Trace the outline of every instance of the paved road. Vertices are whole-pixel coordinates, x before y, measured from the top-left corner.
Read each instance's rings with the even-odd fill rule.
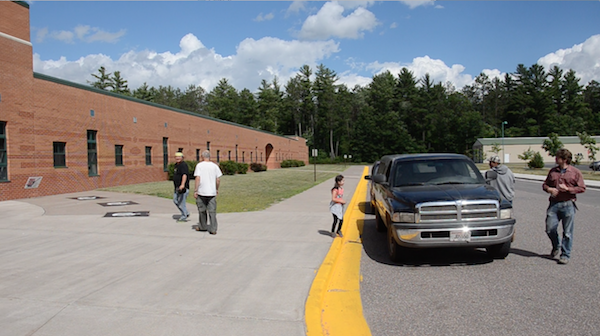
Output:
[[[262,336],[305,335],[305,302],[313,279],[331,245],[331,237],[323,233],[331,228],[332,218],[328,208],[333,179],[260,212],[219,214],[219,233],[215,236],[193,231],[194,222],[176,223],[172,217],[176,210],[171,200],[147,196],[94,191],[82,193],[58,195],[24,200],[0,202],[0,335],[14,336],[145,335],[258,335]],[[356,165],[346,170],[345,198],[351,198],[363,168]],[[102,217],[108,211],[150,211],[150,217]],[[132,201],[138,204],[106,208],[97,203],[117,203],[122,201]],[[78,200],[73,198],[91,195],[105,197],[97,200]]]
[[[590,189],[579,197],[574,236],[574,248],[571,261],[568,265],[559,265],[548,256],[551,246],[544,230],[544,223],[547,195],[541,191],[541,183],[534,181],[518,181],[514,208],[517,220],[517,235],[510,254],[505,260],[490,261],[483,250],[428,250],[408,264],[393,264],[388,258],[385,249],[385,235],[376,231],[374,216],[366,215],[361,264],[362,281],[361,292],[365,317],[374,336],[394,335],[600,335],[600,236],[600,190]]]

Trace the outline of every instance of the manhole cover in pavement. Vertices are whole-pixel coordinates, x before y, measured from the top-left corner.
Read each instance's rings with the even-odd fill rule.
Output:
[[[104,217],[136,217],[149,216],[149,211],[136,211],[134,212],[109,212],[104,215]]]
[[[105,207],[114,206],[118,206],[133,205],[138,204],[138,203],[131,201],[119,201],[115,202],[111,202],[97,203]]]
[[[103,199],[106,197],[92,196],[81,196],[79,197],[75,197],[70,199],[79,200],[92,200]]]

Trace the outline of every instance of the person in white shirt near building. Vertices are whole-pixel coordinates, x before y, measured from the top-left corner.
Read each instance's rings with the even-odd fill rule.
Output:
[[[217,205],[216,198],[220,184],[220,179],[222,173],[218,165],[210,161],[210,152],[206,150],[202,152],[202,161],[197,164],[194,172],[195,180],[195,190],[194,195],[199,213],[199,224],[196,231],[208,231],[211,235],[216,235],[218,226],[216,214]]]

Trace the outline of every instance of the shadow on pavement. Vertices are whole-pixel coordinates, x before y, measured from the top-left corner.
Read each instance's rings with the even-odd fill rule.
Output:
[[[325,230],[318,230],[318,233],[322,235],[333,237],[333,233],[329,231]]]
[[[543,255],[533,252],[516,248],[511,248],[511,253],[524,257],[534,257],[555,261],[557,260],[551,257],[553,256],[549,255]]]
[[[360,202],[359,205],[359,210],[364,214],[373,214],[373,212],[371,208],[370,202]]]
[[[493,259],[489,257],[485,251],[481,249],[465,248],[446,248],[424,249],[404,249],[406,252],[404,260],[397,263],[390,260],[387,250],[386,233],[377,232],[375,226],[375,219],[366,219],[363,221],[359,221],[358,224],[364,250],[368,257],[379,263],[398,266],[446,266],[469,265],[478,265],[490,263]]]

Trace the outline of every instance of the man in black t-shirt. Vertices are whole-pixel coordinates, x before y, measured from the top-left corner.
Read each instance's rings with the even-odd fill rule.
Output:
[[[173,178],[174,186],[174,192],[173,201],[181,213],[181,215],[177,222],[186,222],[190,214],[187,210],[186,205],[186,201],[188,196],[189,190],[189,179],[188,177],[189,171],[187,163],[183,159],[184,157],[182,152],[177,152],[175,155],[175,166]]]

